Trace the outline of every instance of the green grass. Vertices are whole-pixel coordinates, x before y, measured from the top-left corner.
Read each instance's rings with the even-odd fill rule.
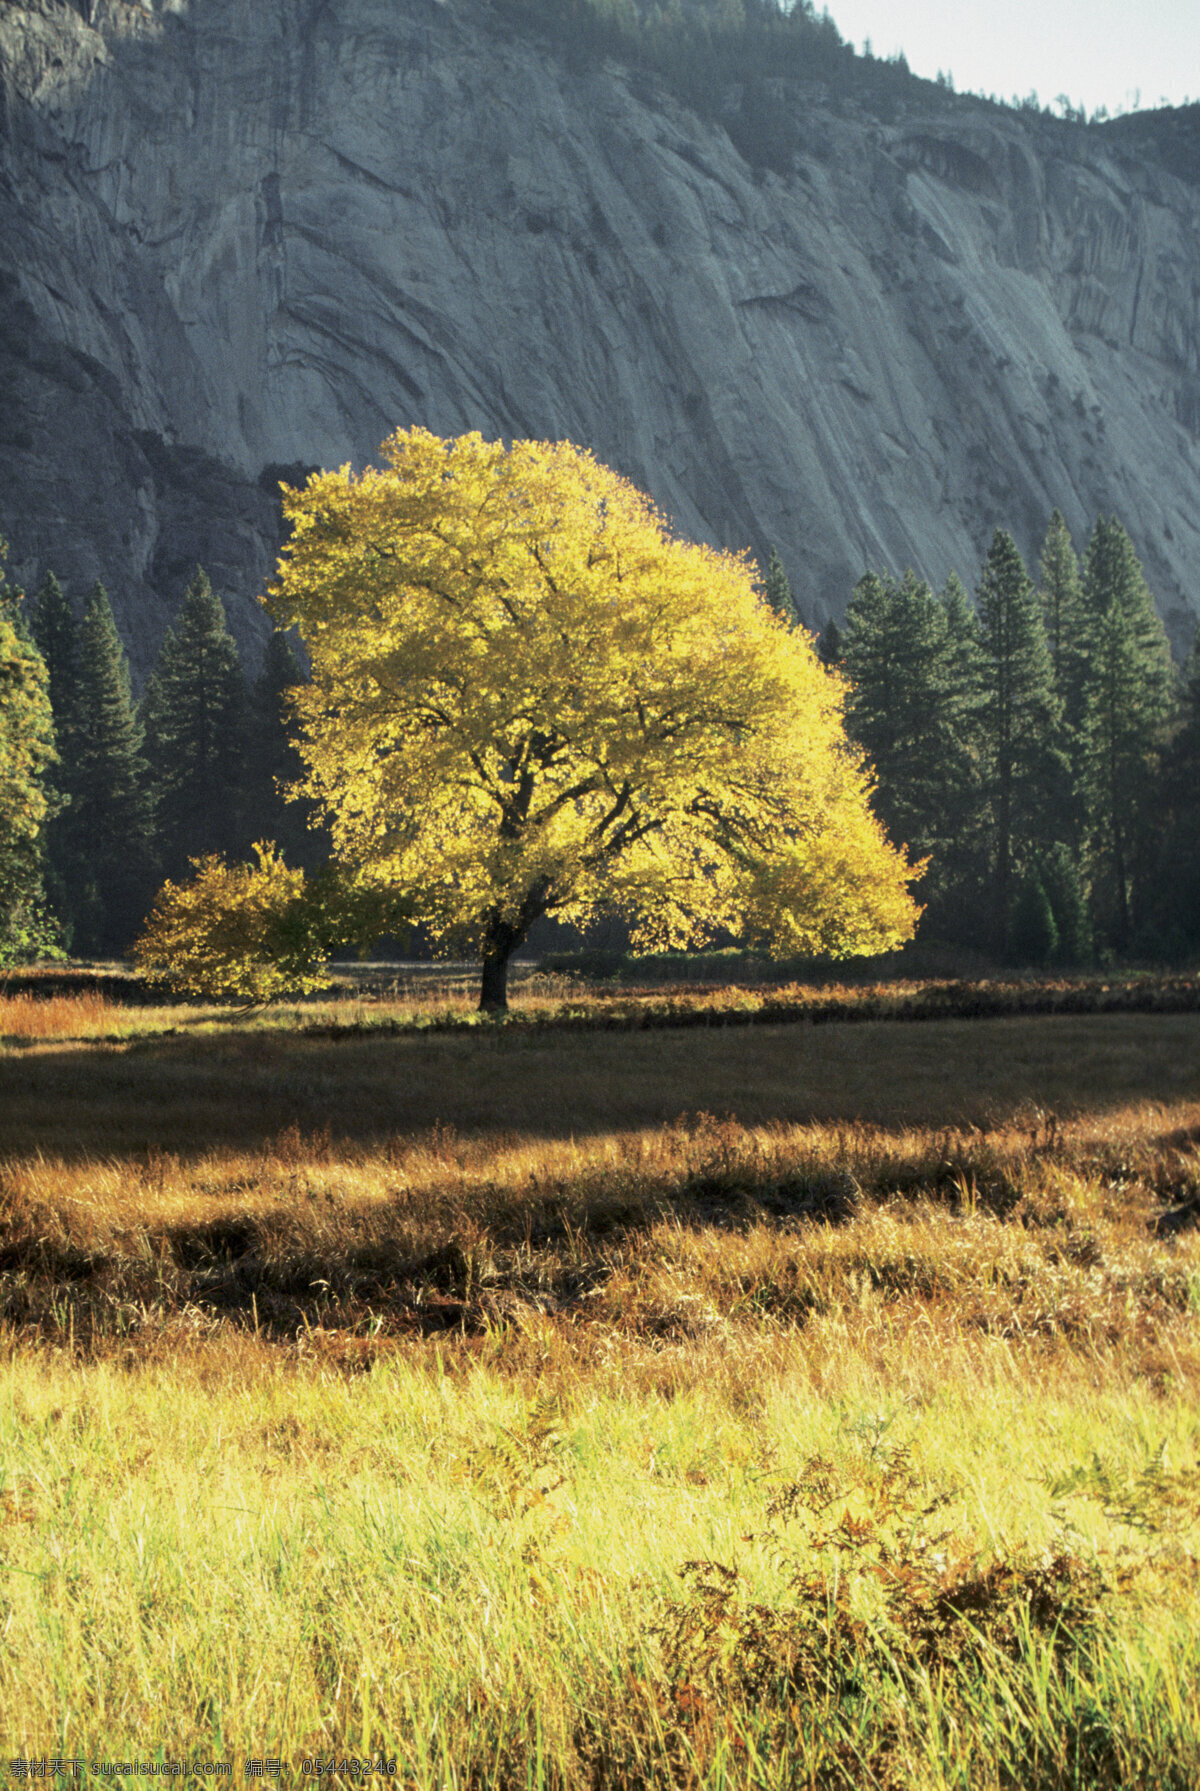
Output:
[[[848,1376],[831,1402],[778,1368],[741,1403],[696,1389],[669,1400],[646,1392],[550,1402],[549,1414],[493,1367],[459,1374],[396,1360],[358,1377],[281,1370],[246,1341],[189,1370],[21,1361],[0,1374],[0,1469],[5,1481],[3,1699],[9,1748],[123,1758],[155,1747],[165,1756],[393,1754],[409,1783],[511,1783],[540,1773],[545,1782],[587,1782],[588,1745],[605,1748],[614,1783],[668,1772],[715,1781],[770,1741],[767,1783],[790,1784],[821,1757],[834,1782],[855,1783],[853,1753],[902,1784],[1005,1783],[1027,1783],[1194,1784],[1199,1764],[1194,1642],[1194,1533],[1145,1536],[1080,1498],[1056,1509],[1046,1479],[1096,1454],[1130,1476],[1165,1449],[1168,1463],[1196,1462],[1195,1420],[1126,1390],[1046,1396],[999,1354],[971,1379],[915,1395],[870,1372]],[[928,1664],[881,1621],[867,1570],[845,1601],[864,1623],[850,1686],[749,1681],[756,1664],[741,1614],[759,1605],[777,1615],[776,1648],[826,1615],[797,1595],[769,1524],[770,1493],[820,1455],[860,1488],[858,1520],[867,1523],[886,1451],[903,1443],[929,1487],[950,1497],[935,1519],[956,1558],[1014,1563],[1026,1574],[1055,1554],[1074,1563],[1077,1630],[1054,1636],[1055,1612],[990,1642],[983,1613],[976,1657]],[[662,1645],[686,1595],[679,1568],[698,1558],[737,1570],[739,1610],[700,1625],[690,1653]],[[835,1565],[853,1577],[856,1549],[813,1551],[799,1534],[790,1546],[829,1591]]]

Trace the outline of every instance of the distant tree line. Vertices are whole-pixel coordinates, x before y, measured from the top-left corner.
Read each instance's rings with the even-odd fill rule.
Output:
[[[819,14],[810,0],[786,8],[775,0],[607,0],[492,0],[492,12],[522,31],[534,31],[579,73],[610,58],[622,61],[636,73],[653,77],[697,114],[722,125],[749,165],[786,171],[799,144],[802,113],[788,84],[821,82],[832,91],[867,86],[881,96],[911,85],[908,63],[858,59],[825,9]]]
[[[914,75],[902,51],[886,58],[874,56],[868,39],[860,56],[841,35],[827,8],[818,11],[808,0],[666,0],[490,0],[493,14],[524,34],[534,33],[578,73],[611,59],[623,62],[636,75],[652,77],[700,116],[721,125],[750,167],[787,173],[802,142],[805,107],[794,89],[818,83],[831,95],[869,96],[875,111],[885,120],[917,89],[949,99],[956,95],[952,75],[941,70],[931,82]],[[1034,92],[1007,100],[994,94],[967,96],[1005,111],[1050,117],[1076,125],[1100,124],[1110,116],[1104,107],[1090,115],[1063,93],[1046,107]],[[1165,161],[1183,175],[1195,163],[1194,134],[1186,129],[1186,110],[1174,113],[1185,142],[1175,147],[1153,123]]]
[[[823,663],[847,677],[847,732],[875,769],[874,806],[891,840],[930,862],[916,893],[925,908],[919,936],[977,948],[993,959],[1066,967],[1131,956],[1177,961],[1200,949],[1200,633],[1182,670],[1176,669],[1132,542],[1117,519],[1098,519],[1080,562],[1062,515],[1053,514],[1032,579],[1009,533],[996,531],[971,598],[954,573],[938,593],[916,575],[865,574],[856,587],[842,628],[829,621],[816,644]],[[138,932],[163,879],[187,880],[190,860],[212,853],[249,863],[255,840],[275,840],[291,865],[312,870],[329,856],[327,836],[311,828],[311,809],[284,794],[303,769],[289,731],[289,693],[305,676],[285,635],[272,635],[259,676],[247,682],[219,598],[198,568],[138,704],[106,591],[97,584],[79,613],[50,573],[27,604],[0,574],[0,964],[61,946],[80,956],[122,955]],[[763,576],[767,598],[793,627],[799,623],[784,565],[773,551]]]
[[[63,946],[80,957],[120,955],[134,939],[164,878],[186,878],[190,859],[211,852],[244,859],[257,838],[279,841],[293,863],[310,865],[323,856],[322,840],[309,829],[307,806],[286,800],[283,788],[301,769],[288,732],[286,694],[304,675],[287,638],[272,634],[259,677],[247,683],[223,607],[203,570],[197,569],[174,624],[169,628],[140,702],[134,701],[128,664],[107,593],[98,583],[78,614],[52,572],[47,574],[15,627],[42,671],[55,753],[44,774],[46,808],[31,888],[40,881],[39,900],[25,903],[51,921]]]
[[[1175,960],[1200,947],[1200,634],[1181,673],[1176,668],[1131,540],[1117,519],[1098,519],[1080,563],[1063,517],[1056,510],[1047,530],[1035,583],[1008,532],[997,529],[979,575],[974,606],[954,573],[939,593],[910,571],[901,579],[869,572],[856,587],[842,631],[830,621],[817,643],[820,656],[848,678],[847,730],[874,766],[878,784],[875,804],[891,838],[930,862],[916,893],[926,906],[920,937],[975,946],[992,956],[1030,964],[1080,965],[1118,955]],[[780,568],[771,567],[765,581],[778,609]]]

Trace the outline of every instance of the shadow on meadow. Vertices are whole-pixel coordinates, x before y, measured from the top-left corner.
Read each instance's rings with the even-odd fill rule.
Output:
[[[290,1127],[328,1133],[348,1145],[374,1148],[443,1123],[466,1135],[498,1134],[545,1140],[594,1137],[668,1124],[682,1113],[712,1112],[751,1126],[772,1123],[997,1129],[1048,1112],[1095,1117],[1139,1102],[1200,1099],[1200,1014],[1126,1014],[932,1021],[916,1026],[885,1022],[675,1031],[562,1034],[499,1029],[464,1034],[372,1036],[353,1029],[316,1038],[285,1031],[238,1027],[0,1056],[0,1161],[42,1153],[64,1161],[136,1157],[157,1149],[191,1160],[216,1150],[254,1150]]]

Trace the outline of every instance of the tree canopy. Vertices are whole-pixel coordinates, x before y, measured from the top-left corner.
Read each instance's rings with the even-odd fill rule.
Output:
[[[295,692],[309,794],[327,813],[336,855],[366,885],[391,891],[441,943],[474,946],[483,961],[482,1007],[505,1005],[507,960],[541,914],[584,923],[604,906],[627,914],[641,946],[683,945],[727,928],[780,949],[845,955],[885,950],[912,936],[918,911],[907,886],[917,871],[887,840],[869,805],[870,772],[842,730],[843,681],[821,668],[806,633],[791,630],[763,602],[746,559],[676,540],[646,497],[587,453],[565,443],[487,443],[477,433],[447,441],[415,428],[388,438],[383,470],[321,472],[283,498],[292,531],[267,603],[280,627],[298,626],[312,664],[312,681]]]

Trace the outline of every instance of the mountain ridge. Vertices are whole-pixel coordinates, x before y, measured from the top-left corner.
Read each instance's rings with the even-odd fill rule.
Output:
[[[1200,194],[1189,157],[1200,138],[1200,107],[1085,128],[912,84],[784,83],[785,171],[748,161],[718,118],[690,111],[660,80],[612,59],[572,67],[535,28],[519,29],[480,0],[277,0],[248,14],[232,0],[34,1],[0,14],[0,445],[7,471],[0,508],[17,576],[31,582],[49,565],[76,591],[103,577],[136,668],[144,673],[197,559],[229,597],[233,629],[250,652],[266,628],[256,604],[280,543],[276,481],[317,465],[366,464],[395,425],[575,439],[648,489],[685,534],[759,555],[778,545],[807,620],[839,615],[868,565],[972,581],[993,526],[1008,526],[1031,555],[1055,506],[1080,540],[1097,513],[1118,513],[1134,538],[1177,650],[1188,644],[1200,602]]]

